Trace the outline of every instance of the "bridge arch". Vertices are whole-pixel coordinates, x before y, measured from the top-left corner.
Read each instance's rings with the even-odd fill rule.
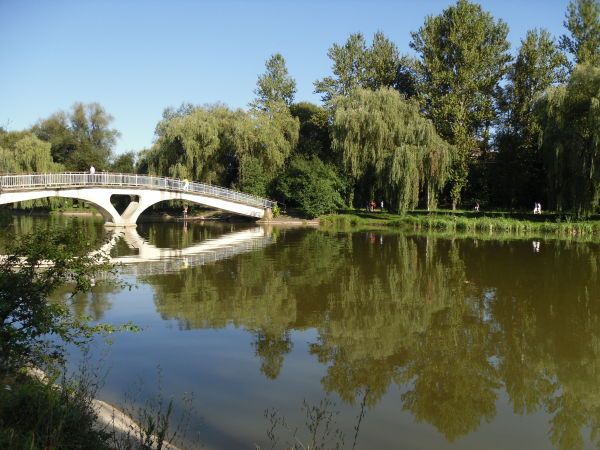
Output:
[[[92,205],[102,216],[107,223],[115,223],[115,219],[118,223],[119,214],[110,201],[110,194],[107,199],[104,195],[92,195],[95,193],[81,192],[86,190],[72,190],[67,189],[54,191],[46,190],[20,192],[14,192],[9,194],[5,193],[0,194],[0,204],[14,203],[19,202],[54,197],[76,199],[84,201]]]

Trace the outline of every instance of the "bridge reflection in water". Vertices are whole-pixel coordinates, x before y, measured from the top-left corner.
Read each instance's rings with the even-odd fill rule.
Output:
[[[233,257],[239,254],[257,250],[265,247],[274,241],[270,231],[262,227],[255,227],[245,230],[228,233],[214,239],[208,239],[191,246],[182,249],[160,248],[144,239],[134,228],[115,229],[109,241],[100,250],[108,255],[116,245],[122,239],[130,249],[138,250],[136,255],[110,257],[110,262],[121,266],[121,273],[135,275],[149,275],[176,272],[186,268],[199,266]]]

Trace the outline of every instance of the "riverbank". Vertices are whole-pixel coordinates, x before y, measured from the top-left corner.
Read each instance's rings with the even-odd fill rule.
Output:
[[[321,226],[335,228],[366,228],[393,227],[416,231],[467,232],[490,233],[537,234],[563,236],[600,236],[600,220],[580,220],[576,221],[551,214],[529,217],[525,214],[497,213],[480,214],[467,212],[453,213],[449,211],[441,211],[428,214],[421,212],[411,212],[401,215],[382,212],[364,212],[354,211],[328,215],[320,217]]]
[[[110,404],[95,398],[95,384],[88,379],[69,381],[61,377],[51,379],[42,371],[36,368],[29,368],[1,378],[0,401],[0,448],[25,448],[33,450],[45,448],[92,448],[100,450],[118,448],[140,449],[159,448],[167,450],[181,450],[177,446],[165,440],[166,423],[159,423],[161,411],[139,410],[144,423]],[[156,419],[156,424],[147,422]]]
[[[137,223],[162,222],[182,222],[186,221],[191,222],[213,221],[230,222],[250,222],[255,221],[255,219],[224,212],[217,210],[204,210],[199,212],[190,214],[184,218],[182,215],[171,212],[152,212],[141,215]],[[97,217],[100,218],[101,214],[96,210],[89,208],[79,208],[81,209],[57,210],[31,209],[32,210],[14,209],[0,209],[0,215],[5,212],[5,215],[30,216],[40,217],[53,216]],[[301,226],[319,226],[319,219],[310,219],[299,217],[282,215],[268,220],[262,219],[255,222],[262,225]]]

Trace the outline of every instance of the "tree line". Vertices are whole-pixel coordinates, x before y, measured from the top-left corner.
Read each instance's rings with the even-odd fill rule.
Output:
[[[322,96],[322,105],[295,101],[296,85],[281,54],[273,54],[266,62],[265,72],[258,77],[254,100],[244,109],[233,109],[221,104],[199,106],[188,104],[166,109],[155,130],[155,141],[150,148],[117,156],[112,153],[119,131],[109,128],[112,118],[99,104],[75,104],[70,112],[59,112],[22,132],[0,131],[0,172],[63,170],[84,170],[93,164],[97,169],[144,173],[194,179],[277,199],[313,217],[343,207],[362,207],[375,198],[394,211],[442,206],[470,208],[476,203],[488,208],[530,209],[535,201],[557,211],[587,216],[597,211],[600,195],[600,176],[595,166],[599,161],[600,83],[600,2],[596,0],[570,0],[565,16],[565,34],[555,39],[546,29],[529,29],[514,55],[509,51],[508,25],[472,1],[459,0],[437,15],[427,16],[419,29],[411,34],[412,55],[401,55],[396,44],[379,31],[368,41],[362,33],[352,33],[344,43],[334,43],[328,51],[333,73],[314,82],[314,91]]]

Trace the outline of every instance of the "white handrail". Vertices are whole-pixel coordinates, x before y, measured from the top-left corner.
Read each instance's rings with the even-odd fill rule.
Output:
[[[234,202],[267,208],[271,208],[277,203],[267,199],[221,187],[203,183],[164,177],[159,177],[147,175],[100,172],[93,173],[83,172],[66,172],[61,173],[10,174],[6,175],[0,175],[0,191],[16,191],[42,187],[46,189],[56,187],[114,186],[141,187],[163,190],[195,193],[229,200]]]

